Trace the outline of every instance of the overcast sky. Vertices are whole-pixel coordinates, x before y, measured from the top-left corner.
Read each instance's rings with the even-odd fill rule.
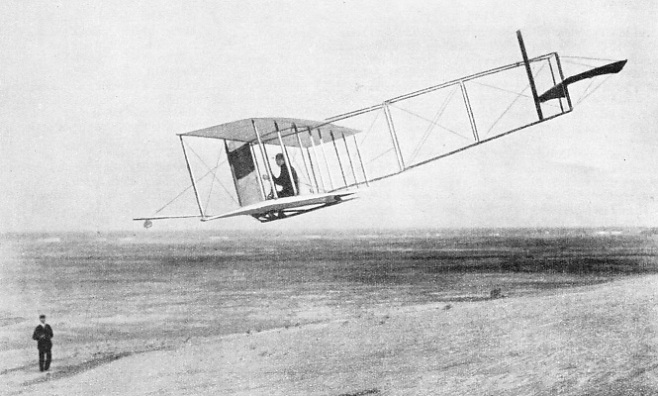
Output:
[[[142,228],[130,218],[150,214],[181,190],[189,181],[176,134],[249,117],[278,116],[320,120],[441,82],[521,60],[515,32],[521,28],[530,57],[554,51],[564,55],[630,60],[627,66],[566,116],[381,182],[362,192],[360,200],[284,221],[263,225],[248,217],[206,223],[184,221],[156,224],[161,229],[203,229],[258,228],[282,229],[360,227],[470,227],[655,226],[657,222],[658,81],[655,70],[658,59],[658,9],[654,2],[454,1],[213,2],[209,1],[121,2],[55,1],[42,2],[2,1],[0,9],[0,232],[78,230],[101,231]]]

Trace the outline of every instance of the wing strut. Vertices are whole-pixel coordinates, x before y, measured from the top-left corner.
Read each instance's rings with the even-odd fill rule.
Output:
[[[261,172],[257,162],[257,159],[253,143],[247,143],[250,147],[251,157],[252,155],[252,161],[253,161],[259,183],[258,183],[261,194],[261,196],[262,200],[266,200],[266,196],[265,189]]]
[[[318,168],[318,174],[320,179],[320,183],[322,186],[322,190],[323,192],[327,190],[325,185],[323,175],[322,177],[321,165],[319,160],[319,156],[317,153],[317,148],[316,148],[311,128],[307,126],[307,133],[308,131],[310,141],[313,148],[313,151]],[[310,148],[307,148],[307,149],[309,153],[309,158],[311,158],[310,155]],[[313,170],[313,163],[311,159],[311,166]],[[316,176],[314,170],[314,177]],[[317,182],[317,177],[316,179],[316,184]]]
[[[347,141],[344,134],[342,134],[342,139],[344,143],[346,152],[349,162],[350,167],[355,183],[358,189],[358,181],[354,167],[351,155],[349,150]]]
[[[328,175],[328,179],[330,188],[333,192],[334,187],[333,186],[333,181],[330,167],[327,158],[326,151],[325,147],[323,143],[322,132],[320,128],[317,128],[320,144],[319,144],[321,149],[322,155],[324,159],[325,167],[327,171]]]
[[[278,125],[276,121],[274,121],[274,125],[278,138],[284,159],[285,164],[287,169],[287,172],[293,188],[294,195],[298,195],[299,193],[297,190],[297,185],[293,177],[292,170],[289,157],[288,152],[283,142],[282,136]]]
[[[366,186],[369,186],[369,182],[364,165],[360,150],[355,135],[352,135],[352,136],[356,150],[356,151],[359,161],[363,175]]]
[[[304,147],[302,143],[300,134],[295,123],[294,124],[293,122],[292,127],[294,131],[300,148],[300,152],[303,162],[306,173],[307,176],[310,183],[313,183],[313,179],[311,178],[311,174],[308,167],[305,155],[304,154]],[[317,185],[317,179],[312,187],[314,188],[314,192],[318,193],[319,189]]]
[[[198,191],[193,173],[190,165],[182,135],[179,135],[180,140],[182,147],[186,163],[193,187],[200,214],[202,218],[205,216],[199,196]]]
[[[266,151],[259,132],[255,124],[255,121],[252,119],[251,121],[253,130],[256,136],[258,145],[263,159],[264,163],[265,170],[269,180],[272,191],[273,197],[277,200],[278,196],[274,182],[270,163],[269,163]]]
[[[399,167],[401,172],[405,170],[405,166],[401,151],[397,137],[397,134],[394,126],[392,117],[390,111],[388,102],[383,102],[383,108],[387,123],[389,131],[395,151],[398,162]]]
[[[329,131],[329,132],[337,158],[337,159],[341,173],[342,178],[345,186],[346,185],[348,184],[347,181],[341,160],[340,159],[340,155],[336,143],[334,134],[332,130]]]

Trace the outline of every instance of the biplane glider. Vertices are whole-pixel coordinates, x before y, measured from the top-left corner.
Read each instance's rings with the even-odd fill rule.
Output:
[[[565,78],[561,58],[555,52],[528,59],[521,33],[516,31],[523,60],[399,96],[369,107],[319,121],[279,117],[246,119],[185,133],[179,134],[191,185],[152,216],[136,218],[149,228],[154,220],[181,218],[199,218],[202,222],[248,214],[263,223],[291,217],[346,202],[355,198],[354,189],[420,166],[569,113],[580,101],[575,102],[570,90],[576,82],[593,79],[585,90],[581,90],[581,100],[593,92],[594,77],[619,73],[627,62],[585,58],[569,57],[580,70]],[[161,212],[185,193],[193,193],[198,215],[165,215]],[[587,63],[606,62],[596,68]],[[205,154],[212,157],[211,165]]]

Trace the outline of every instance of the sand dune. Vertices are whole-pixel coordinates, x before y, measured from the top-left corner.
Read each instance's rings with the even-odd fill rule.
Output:
[[[471,302],[437,303],[391,308],[378,308],[320,323],[210,338],[192,338],[176,349],[112,357],[65,372],[56,370],[48,377],[26,368],[2,375],[13,377],[8,394],[93,395],[199,394],[272,395],[371,395],[432,394],[461,395],[525,395],[658,394],[658,275],[625,278],[611,283],[545,292],[540,295]]]

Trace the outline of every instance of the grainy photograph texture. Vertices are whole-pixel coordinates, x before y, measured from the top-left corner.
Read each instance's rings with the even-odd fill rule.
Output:
[[[658,394],[658,158],[658,81],[653,71],[658,61],[658,7],[651,2],[406,1],[74,2],[2,2],[0,17],[0,394],[7,395],[623,395]]]

